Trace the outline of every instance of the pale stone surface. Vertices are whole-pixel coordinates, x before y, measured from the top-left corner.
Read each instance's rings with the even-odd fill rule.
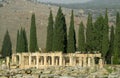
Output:
[[[58,67],[50,67],[43,69],[32,68],[26,69],[15,69],[7,70],[3,70],[3,72],[1,72],[1,69],[0,72],[1,73],[5,73],[1,75],[3,75],[2,77],[0,74],[0,78],[5,78],[3,77],[7,78],[4,76],[8,75],[9,72],[10,77],[8,78],[106,78],[104,77],[113,78],[115,77],[118,78],[120,77],[119,67],[115,67],[116,69],[115,69],[116,71],[111,72],[113,73],[108,73],[108,71],[104,68],[96,70],[96,66],[93,70],[91,67],[79,67],[75,66],[71,67],[72,66],[68,67],[70,66],[62,66]],[[26,74],[25,71],[27,70],[31,70],[33,72],[30,74]],[[116,70],[117,68],[119,70]],[[12,74],[13,73],[15,74]]]
[[[29,53],[17,53],[12,55],[12,62],[13,64],[17,64],[19,67],[20,68],[29,68],[33,67],[40,68],[44,68],[54,66],[73,66],[88,67],[93,67],[95,66],[95,62],[93,61],[95,61],[94,57],[96,57],[100,58],[99,65],[100,68],[103,68],[103,62],[101,58],[101,54],[86,54],[76,53],[78,52],[74,53],[70,53],[64,54],[61,52],[48,53],[44,53],[40,52],[42,53],[37,52],[33,53],[27,52]],[[9,60],[5,63],[8,64],[9,62]],[[8,56],[6,59],[9,59]]]

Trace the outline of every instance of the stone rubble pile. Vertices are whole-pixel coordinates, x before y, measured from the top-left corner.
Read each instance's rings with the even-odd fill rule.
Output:
[[[85,68],[81,67],[76,67],[78,66],[74,67],[64,67],[66,66],[58,67],[51,67],[43,69],[30,68],[28,69],[18,69],[20,68],[12,69],[7,69],[9,68],[4,65],[2,65],[0,69],[0,78],[9,78],[7,77],[12,78],[107,78],[105,77],[110,78],[120,78],[120,69],[117,69],[117,71],[112,71],[114,72],[110,73],[104,68],[100,69],[94,68],[83,67]],[[4,68],[6,69],[3,69]]]

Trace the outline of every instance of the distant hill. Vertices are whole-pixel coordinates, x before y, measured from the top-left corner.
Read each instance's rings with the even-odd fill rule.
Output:
[[[4,36],[4,35],[7,29],[9,31],[12,43],[13,48],[13,52],[15,52],[16,43],[17,35],[17,30],[21,28],[22,27],[24,27],[27,33],[28,42],[29,44],[29,36],[31,17],[32,14],[30,13],[34,12],[36,16],[36,20],[37,36],[39,48],[45,48],[46,41],[47,29],[48,18],[50,10],[51,8],[51,11],[52,9],[54,20],[57,13],[58,7],[49,5],[47,5],[40,3],[35,3],[30,0],[4,0],[3,4],[5,5],[2,7],[0,7],[0,51],[1,49],[2,43]],[[71,9],[62,8],[64,15],[65,13],[67,25],[68,27],[69,25]],[[76,27],[74,28],[78,29],[79,25],[78,25],[80,22],[80,18],[75,17],[75,21]],[[86,18],[82,19],[85,20],[85,19]]]
[[[91,1],[90,1],[86,3],[80,3],[66,4],[59,4],[59,5],[69,8],[77,9],[82,8],[97,8],[95,9],[100,8],[118,8],[119,10],[120,6],[120,0],[93,0]]]

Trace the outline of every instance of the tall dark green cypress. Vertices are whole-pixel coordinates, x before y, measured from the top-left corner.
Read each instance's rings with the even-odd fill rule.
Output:
[[[106,55],[106,58],[107,64],[111,64],[112,59],[111,61],[112,58],[113,60],[114,47],[114,26],[111,27],[110,40],[109,45],[109,49]]]
[[[58,9],[57,15],[55,21],[55,22],[54,26],[55,24],[54,28],[54,32],[53,39],[54,37],[53,44],[53,48],[52,46],[53,51],[59,51],[66,52],[67,44],[67,32],[66,25],[65,16],[63,15],[61,7]]]
[[[11,57],[12,53],[12,45],[10,37],[8,30],[7,30],[5,35],[4,38],[2,46],[1,54],[4,59],[7,55],[8,56]]]
[[[87,51],[94,51],[94,37],[95,33],[94,35],[94,29],[92,21],[92,15],[90,14],[88,14],[87,26],[86,33],[86,47]]]
[[[23,41],[24,45],[24,50],[22,51],[27,52],[28,52],[28,44],[27,37],[25,29],[23,29],[22,33],[23,31],[23,35],[24,43]]]
[[[19,39],[20,37],[19,43],[20,41],[19,46],[19,52],[24,52],[24,47],[25,47],[24,43],[23,32],[23,28],[22,27],[20,31],[20,35]]]
[[[30,52],[33,52],[38,51],[37,36],[36,32],[37,34],[36,29],[36,25],[35,18],[35,14],[33,13],[31,18],[31,22],[30,35],[30,44],[29,48]]]
[[[17,37],[17,41],[16,48],[16,52],[20,53],[23,52],[28,52],[28,45],[26,33],[25,29],[21,28],[20,33],[18,30]]]
[[[48,24],[47,31],[47,35],[46,48],[47,53],[48,52],[52,51],[53,39],[53,22],[54,24],[52,12],[51,10],[50,13],[48,20],[49,21]]]
[[[69,30],[68,39],[68,43],[67,48],[68,46],[67,50],[68,54],[69,52],[74,53],[76,50],[76,39],[74,25],[74,18],[73,9],[71,13],[71,18]]]
[[[66,22],[64,14],[62,18],[63,22],[62,20],[63,24],[62,23],[63,27],[63,33],[64,31],[63,38],[63,44],[64,48],[63,52],[66,53],[67,53],[67,42],[68,44],[67,37],[67,29]]]
[[[119,13],[117,13],[116,18],[116,24],[115,35],[114,44],[114,48],[113,61],[114,64],[119,64],[120,62],[120,51],[119,53],[120,49],[120,35],[119,37],[120,33],[120,17]]]
[[[85,40],[84,31],[84,27],[83,22],[81,22],[79,27],[78,40],[78,51],[86,52],[85,51]]]
[[[102,49],[102,46],[103,34],[104,23],[104,19],[102,15],[100,15],[97,19],[94,24],[94,31],[95,31],[94,35],[95,33],[94,37],[95,35],[94,39],[95,43],[94,42],[95,50],[96,51],[100,51],[101,53]]]
[[[17,36],[16,47],[16,52],[19,52],[19,29],[17,32]]]
[[[101,52],[102,50],[102,55],[105,60],[106,53],[108,52],[109,44],[109,34],[108,36],[109,32],[109,28],[108,21],[108,16],[107,9],[106,9],[104,22],[103,33],[102,45],[102,49]]]

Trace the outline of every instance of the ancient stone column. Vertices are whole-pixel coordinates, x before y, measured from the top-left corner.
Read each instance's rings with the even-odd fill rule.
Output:
[[[16,55],[13,54],[12,57],[12,63],[16,64],[17,61],[16,56]]]
[[[70,58],[70,62],[69,65],[72,66],[73,64],[73,57],[72,56],[68,57]]]
[[[29,66],[31,66],[31,55],[29,55]]]
[[[19,65],[21,65],[22,58],[22,54],[18,55],[19,57]]]
[[[82,57],[79,57],[79,66],[82,67]]]
[[[36,59],[36,67],[39,68],[39,56],[37,54]]]
[[[58,60],[60,66],[62,66],[62,61],[63,57],[61,55],[59,58],[59,62]]]
[[[88,60],[88,67],[92,66],[91,65],[91,58],[89,56],[87,60]]]
[[[56,65],[54,63],[55,59],[54,61],[54,56],[52,56],[52,66]]]
[[[99,59],[99,68],[103,68],[103,60],[101,59]]]
[[[47,64],[46,56],[44,56],[44,66],[48,65]]]
[[[20,62],[21,68],[24,68],[24,55],[22,53],[20,58],[22,59],[20,61],[21,63]]]
[[[9,57],[6,57],[6,64],[9,68],[9,64],[10,62]]]
[[[86,67],[86,57],[84,57],[83,60],[83,67]]]
[[[56,59],[55,57],[55,65],[58,65],[58,61],[59,62],[57,57]]]
[[[96,66],[95,65],[95,60],[93,56],[92,58],[92,67]]]
[[[65,66],[65,56],[62,61],[63,61],[63,64],[61,65]]]

